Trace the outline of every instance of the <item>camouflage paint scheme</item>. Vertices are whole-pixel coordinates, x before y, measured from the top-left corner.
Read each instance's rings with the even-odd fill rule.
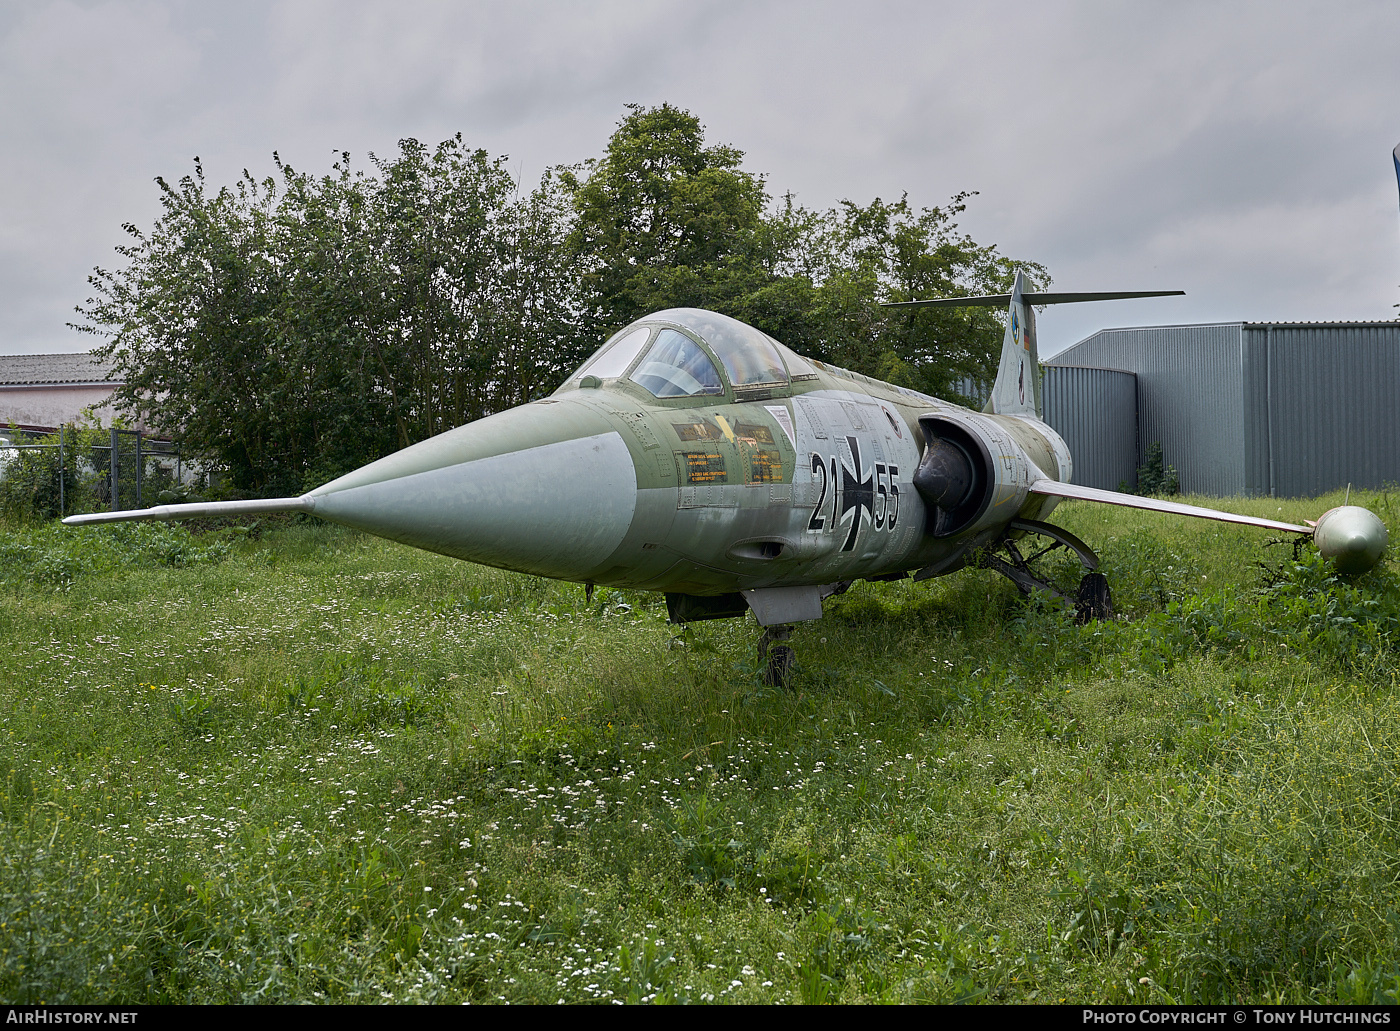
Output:
[[[1025,493],[1035,476],[1069,477],[1070,455],[1062,439],[1037,418],[988,415],[798,356],[772,341],[783,360],[788,382],[738,389],[725,380],[723,396],[656,397],[625,375],[584,386],[576,374],[552,396],[447,432],[311,492],[315,514],[448,555],[544,576],[701,596],[774,587],[816,586],[919,569],[995,540],[1013,517],[1043,519],[1058,499]],[[919,418],[930,414],[975,425],[996,444],[1006,481],[976,526],[949,539],[926,535],[927,507],[911,481],[922,451]],[[681,309],[649,315],[640,325],[687,331],[699,318],[733,322],[712,313]],[[536,453],[550,451],[576,459],[576,470],[546,473]],[[406,508],[435,512],[433,523],[403,524]],[[382,484],[382,496],[366,511],[365,487]],[[625,495],[633,505],[606,504]]]

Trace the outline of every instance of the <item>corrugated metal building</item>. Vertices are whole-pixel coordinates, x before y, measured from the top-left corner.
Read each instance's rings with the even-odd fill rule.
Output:
[[[1042,395],[1045,421],[1065,439],[1073,459],[1073,482],[1113,491],[1123,484],[1134,484],[1140,463],[1138,433],[1138,400],[1137,377],[1132,372],[1099,368],[1047,366],[1044,370]]]
[[[1136,376],[1132,372],[1110,369],[1054,366],[1043,365],[1042,395],[1045,421],[1065,439],[1073,458],[1073,481],[1078,484],[1112,490],[1124,484],[1134,485],[1141,461],[1138,437],[1138,406]],[[990,395],[991,383],[964,378],[957,383],[957,391],[980,410]]]
[[[1120,468],[1130,432],[1113,428],[1124,400],[1102,382],[1079,381],[1053,414],[1049,396],[1069,370],[1118,370],[1136,375],[1136,467],[1150,444],[1160,441],[1165,462],[1177,468],[1183,492],[1216,495],[1312,496],[1348,484],[1373,488],[1400,481],[1400,322],[1271,324],[1238,322],[1207,325],[1104,329],[1046,362],[1046,420],[1066,437],[1076,461],[1076,482],[1112,489],[1117,484],[1100,478],[1100,464]],[[1062,429],[1077,419],[1092,427],[1077,441]]]

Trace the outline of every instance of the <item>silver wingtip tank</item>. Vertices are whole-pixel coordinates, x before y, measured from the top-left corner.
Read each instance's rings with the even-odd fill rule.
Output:
[[[1327,511],[1316,522],[1312,536],[1320,554],[1334,565],[1339,572],[1352,574],[1365,572],[1373,568],[1380,560],[1388,543],[1388,532],[1384,523],[1368,509],[1356,506],[1340,506]]]

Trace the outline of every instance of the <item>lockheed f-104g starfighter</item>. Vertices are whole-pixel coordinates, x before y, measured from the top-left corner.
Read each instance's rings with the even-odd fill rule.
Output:
[[[293,498],[190,504],[69,517],[70,524],[295,510],[455,558],[562,580],[664,592],[674,622],[754,613],[769,643],[793,623],[821,618],[823,599],[855,581],[939,577],[974,563],[1004,572],[1023,591],[1054,590],[1019,550],[1031,535],[1074,552],[1088,571],[1072,604],[1088,617],[1107,615],[1111,603],[1091,549],[1046,519],[1065,498],[1129,506],[1308,535],[1340,571],[1359,572],[1376,565],[1387,543],[1385,527],[1372,512],[1352,506],[1332,509],[1310,527],[1074,485],[1070,449],[1043,419],[1034,305],[1161,295],[1036,293],[1019,274],[1009,295],[906,303],[1007,306],[1001,359],[989,402],[981,412],[802,357],[753,327],[715,312],[680,307],[646,316],[612,336],[550,396],[442,433]],[[790,653],[779,647],[770,654],[773,678],[782,679]]]

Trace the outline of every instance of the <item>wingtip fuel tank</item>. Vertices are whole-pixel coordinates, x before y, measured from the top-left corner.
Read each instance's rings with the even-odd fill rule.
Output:
[[[1388,532],[1384,523],[1368,509],[1356,506],[1339,506],[1323,514],[1317,521],[1313,531],[1313,538],[1320,554],[1332,563],[1339,572],[1353,574],[1365,572],[1373,568],[1380,560],[1388,543]]]

